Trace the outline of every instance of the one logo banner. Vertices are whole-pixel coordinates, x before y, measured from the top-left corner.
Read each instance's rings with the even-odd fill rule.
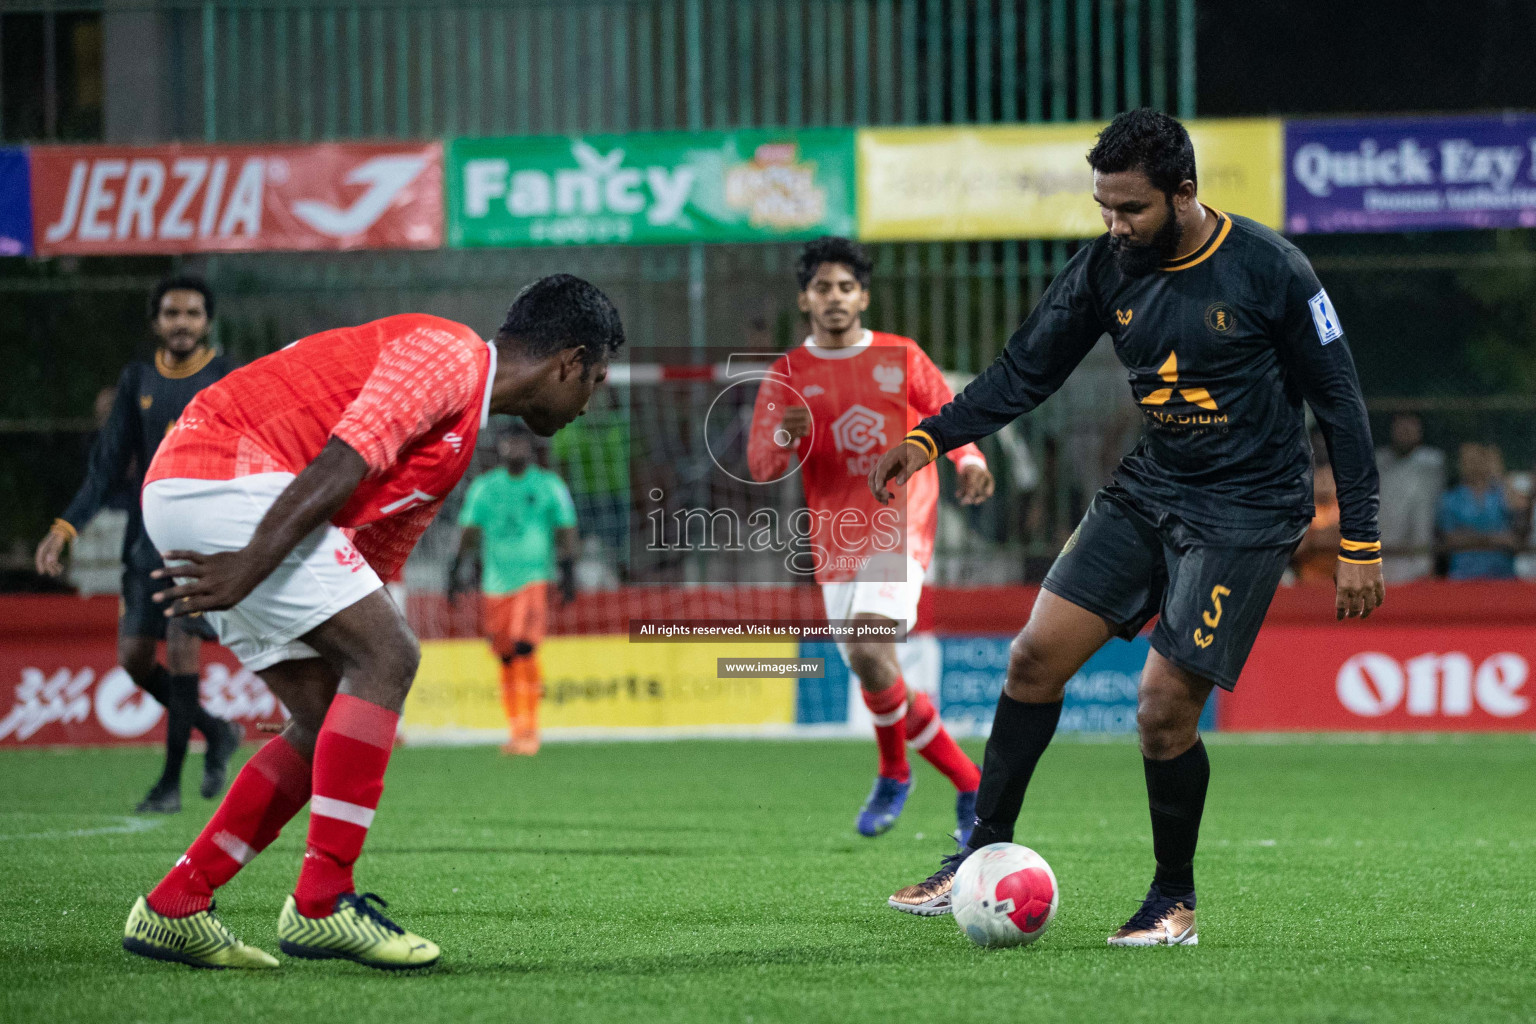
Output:
[[[1223,729],[1254,731],[1536,731],[1536,683],[1531,678],[1531,664],[1536,658],[1536,642],[1525,626],[1439,627],[1364,624],[1347,630],[1321,626],[1268,626],[1260,633],[1237,689],[1223,703],[1219,719]]]
[[[28,202],[29,191],[27,154],[23,148],[0,149],[0,256],[14,256],[31,254],[32,249],[31,211]]]
[[[454,140],[449,146],[449,240],[455,246],[519,246],[561,244],[728,242],[789,240],[853,232],[854,135],[850,130],[830,130],[669,133],[574,137],[467,138]]]
[[[1334,121],[1287,121],[1285,130],[1286,230],[1292,233],[1392,231],[1536,226],[1536,114],[1494,116]]]
[[[140,254],[218,251],[389,249],[431,249],[442,245],[442,148],[440,143],[419,144],[335,144],[304,146],[174,146],[154,147],[52,146],[32,148],[32,217],[39,254]]]
[[[1104,233],[1104,224],[1092,196],[1093,176],[1085,158],[1103,125],[1076,124],[868,129],[858,131],[859,164],[858,195],[860,238],[875,241],[1022,238],[1086,238]],[[1282,128],[1279,119],[1191,121],[1188,126],[1196,151],[1200,199],[1215,207],[1250,217],[1272,227],[1280,227]]]

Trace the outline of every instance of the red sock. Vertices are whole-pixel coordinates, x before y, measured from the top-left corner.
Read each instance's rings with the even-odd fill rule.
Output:
[[[907,713],[907,691],[903,680],[899,676],[895,683],[884,690],[874,693],[866,689],[861,689],[862,698],[873,716],[879,756],[879,775],[906,783],[910,777],[910,769],[905,752],[903,720]]]
[[[243,767],[210,821],[182,858],[148,896],[148,904],[158,913],[172,917],[186,916],[208,908],[214,890],[228,882],[251,859],[277,838],[283,826],[299,812],[310,796],[311,764],[279,735],[262,746]]]
[[[974,791],[979,787],[980,770],[961,749],[944,727],[941,718],[926,693],[919,691],[911,697],[905,723],[905,733],[908,744],[942,773],[962,792]]]
[[[383,780],[399,718],[394,712],[348,694],[338,694],[333,700],[317,739],[313,770],[313,789],[307,847],[295,893],[299,911],[310,918],[331,915],[336,897],[354,890],[352,866],[359,856],[382,792]]]

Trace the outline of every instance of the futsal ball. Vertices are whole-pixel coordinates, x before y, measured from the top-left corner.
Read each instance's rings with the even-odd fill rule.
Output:
[[[1055,915],[1059,904],[1059,891],[1053,871],[1042,857],[1027,847],[1010,843],[994,843],[978,850],[963,862],[955,875],[951,894],[953,915],[962,932],[981,947],[1006,947],[1030,944],[1044,934]]]

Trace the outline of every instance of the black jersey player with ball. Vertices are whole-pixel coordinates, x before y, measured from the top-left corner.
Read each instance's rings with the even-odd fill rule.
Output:
[[[1050,397],[1103,335],[1109,334],[1144,420],[1144,436],[1096,497],[1049,572],[1026,626],[1011,645],[1007,675],[986,749],[973,835],[931,878],[897,891],[888,902],[897,909],[922,915],[948,914],[955,868],[976,848],[1012,839],[1028,783],[1058,724],[1066,682],[1112,636],[1132,637],[1157,615],[1139,688],[1137,720],[1152,822],[1155,875],[1142,908],[1108,940],[1122,946],[1196,944],[1194,856],[1211,768],[1197,723],[1213,687],[1234,688],[1288,560],[1312,517],[1312,462],[1302,403],[1311,406],[1328,448],[1337,481],[1342,535],[1336,574],[1337,618],[1365,617],[1384,600],[1377,522],[1378,489],[1367,417],[1352,359],[1332,304],[1303,254],[1273,230],[1199,202],[1193,145],[1183,125],[1168,115],[1144,109],[1121,114],[1101,133],[1088,158],[1107,233],[1080,249],[994,363],[951,402],[883,456],[870,476],[877,499],[944,452],[993,433]]]

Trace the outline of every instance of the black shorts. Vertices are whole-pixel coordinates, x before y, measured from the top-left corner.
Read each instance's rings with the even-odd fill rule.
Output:
[[[152,578],[151,573],[160,568],[160,564],[145,564],[125,563],[121,579],[119,636],[136,636],[162,640],[166,637],[169,620],[164,616],[165,606],[151,600],[155,593],[174,585],[174,580]],[[210,624],[200,616],[180,619],[188,631],[205,640],[214,640],[216,636]]]
[[[1042,583],[1046,590],[1105,619],[1121,637],[1132,638],[1155,616],[1161,616],[1150,636],[1151,647],[1172,663],[1231,691],[1235,685],[1284,572],[1308,525],[1305,521],[1255,529],[1202,526],[1166,513],[1152,513],[1121,487],[1113,485],[1099,492]]]

